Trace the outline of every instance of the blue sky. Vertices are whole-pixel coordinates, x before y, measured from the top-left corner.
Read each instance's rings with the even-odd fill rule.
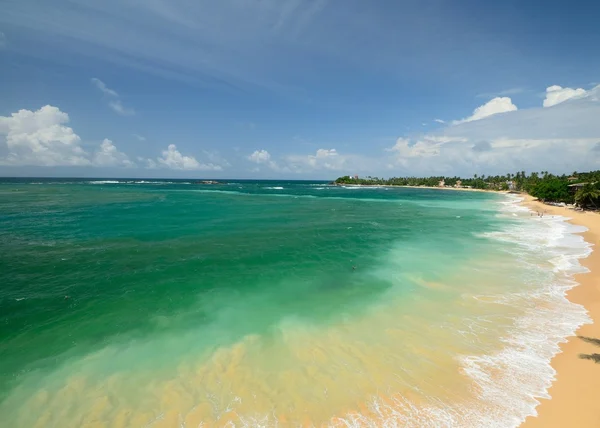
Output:
[[[0,23],[0,175],[247,178],[332,178],[347,174],[386,176],[444,174],[498,173],[525,169],[562,172],[600,168],[600,56],[596,52],[600,42],[600,3],[591,1],[484,1],[234,0],[211,1],[205,0],[17,0],[3,2]]]

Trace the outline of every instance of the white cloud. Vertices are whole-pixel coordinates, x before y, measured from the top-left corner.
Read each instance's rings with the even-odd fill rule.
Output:
[[[0,161],[4,164],[15,165],[50,166],[73,165],[89,165],[90,161],[80,145],[81,139],[71,128],[65,125],[69,122],[68,114],[53,106],[47,105],[36,111],[22,109],[8,117],[0,116],[0,135],[5,135],[8,155]]]
[[[557,105],[551,109],[539,107],[517,111],[509,115],[493,115],[484,119],[448,126],[429,134],[400,138],[388,151],[392,156],[386,160],[398,169],[398,175],[462,174],[467,175],[474,173],[502,173],[520,170],[547,170],[555,172],[596,169],[600,163],[600,151],[595,151],[600,139],[600,85],[582,96],[575,98],[570,102]],[[385,165],[382,159],[379,164]]]
[[[6,150],[0,149],[8,154],[0,158],[0,165],[23,166],[86,166],[110,168],[119,167],[135,167],[136,165],[126,154],[118,150],[112,140],[106,139],[90,154],[83,150],[80,137],[67,125],[69,118],[68,114],[53,106],[47,105],[36,111],[21,110],[7,117],[0,116],[0,135],[5,135]],[[206,170],[219,171],[230,165],[215,152],[207,151],[203,152],[210,161],[205,163],[199,162],[195,157],[182,155],[173,143],[156,159],[137,157],[138,162],[148,168],[168,168],[178,170]]]
[[[170,144],[166,150],[162,152],[162,156],[157,159],[157,163],[150,159],[147,160],[147,167],[152,168],[160,166],[176,170],[207,170],[218,171],[222,170],[222,166],[212,163],[199,163],[194,156],[183,156],[177,149],[176,144]]]
[[[446,122],[444,120],[436,118],[435,120],[434,118],[434,121],[441,124],[445,124]]]
[[[346,169],[352,169],[348,161],[348,157],[340,155],[335,149],[318,149],[315,154],[303,155],[291,155],[286,157],[286,161],[287,165],[292,171],[300,173],[323,170],[338,171],[342,171]]]
[[[123,116],[130,116],[135,115],[135,110],[128,108],[124,107],[121,101],[119,100],[109,101],[109,107],[114,111],[119,114]]]
[[[135,136],[134,137],[140,141],[146,141],[146,138],[143,136],[135,133],[131,135]]]
[[[340,156],[339,155],[339,153],[335,150],[337,149],[318,149],[315,155],[313,156],[309,156],[311,163],[315,163],[320,159],[332,158]]]
[[[399,137],[394,146],[387,150],[396,153],[398,159],[407,160],[407,158],[436,156],[440,154],[440,149],[442,145],[449,143],[454,143],[465,142],[465,139],[460,137],[451,137],[432,135],[424,135],[415,140]],[[401,162],[405,164],[407,162]]]
[[[118,93],[112,89],[108,88],[108,87],[104,82],[97,78],[92,78],[91,81],[94,86],[110,99],[108,102],[109,107],[118,114],[125,116],[130,116],[135,115],[135,110],[130,108],[125,107],[122,102]]]
[[[97,88],[105,94],[112,97],[119,97],[118,93],[112,89],[108,88],[104,82],[97,78],[92,78],[91,81]]]
[[[134,162],[130,161],[127,155],[117,150],[110,139],[104,139],[100,146],[100,150],[96,152],[93,159],[93,163],[95,166],[106,167],[118,167],[116,166],[130,167],[134,166]]]
[[[268,151],[264,150],[255,150],[252,154],[248,156],[248,160],[249,160],[258,164],[269,162],[271,158],[271,156]]]
[[[333,177],[333,175],[367,173],[372,174],[381,171],[389,161],[389,155],[384,157],[375,157],[353,153],[341,153],[334,149],[318,149],[314,154],[302,155],[297,154],[284,157],[282,164],[282,171],[287,171],[298,174],[309,174],[313,177],[317,174],[326,174]]]
[[[247,157],[248,160],[255,163],[268,166],[271,170],[279,172],[289,172],[289,168],[280,166],[278,163],[271,159],[271,156],[269,152],[265,150],[256,150]],[[258,166],[251,169],[251,172],[260,172],[261,168]]]
[[[479,120],[496,114],[514,111],[518,110],[517,106],[513,104],[511,98],[507,97],[496,97],[489,101],[483,105],[478,107],[474,110],[472,115],[466,118],[461,120],[453,121],[453,124],[459,124]]]
[[[543,107],[550,107],[566,101],[570,99],[584,97],[587,93],[587,91],[581,88],[574,89],[572,88],[564,88],[558,85],[554,85],[546,88],[546,96],[543,102]]]

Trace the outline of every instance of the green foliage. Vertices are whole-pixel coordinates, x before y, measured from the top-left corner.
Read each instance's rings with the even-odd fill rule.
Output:
[[[475,174],[473,178],[447,177],[443,176],[421,177],[395,177],[384,179],[375,177],[355,178],[348,176],[338,178],[335,182],[337,184],[405,186],[420,186],[437,187],[443,179],[445,187],[462,187],[493,190],[513,190],[527,192],[540,199],[549,202],[558,202],[573,203],[577,200],[579,205],[586,207],[600,207],[600,197],[597,192],[600,192],[600,170],[583,173],[574,172],[569,175],[555,175],[547,171],[537,172],[532,172],[528,175],[525,171],[520,171],[503,175],[488,176]],[[568,186],[578,183],[592,183],[580,189],[575,195],[575,188]]]
[[[544,180],[542,179],[531,186],[529,193],[533,196],[543,201],[547,201],[571,203],[573,202],[573,195],[569,192],[568,181],[557,178],[552,178]]]
[[[594,185],[588,183],[577,191],[575,195],[575,200],[576,204],[585,209],[591,206],[597,209],[600,205],[600,188],[598,188],[598,183]]]

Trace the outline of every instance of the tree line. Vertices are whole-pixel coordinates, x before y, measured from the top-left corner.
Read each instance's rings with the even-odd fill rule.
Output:
[[[489,190],[512,190],[527,193],[545,202],[563,202],[569,204],[576,204],[584,208],[600,208],[600,170],[581,173],[575,171],[571,174],[555,175],[547,171],[527,173],[523,171],[501,175],[476,175],[468,178],[440,176],[424,177],[394,177],[387,179],[369,176],[362,178],[356,178],[349,176],[344,176],[335,180],[334,184],[369,185],[407,186],[425,186],[438,187],[442,181],[446,187],[462,187]]]

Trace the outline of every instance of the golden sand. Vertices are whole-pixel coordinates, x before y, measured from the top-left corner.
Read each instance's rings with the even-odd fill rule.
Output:
[[[561,345],[561,352],[552,361],[552,366],[556,371],[556,379],[549,391],[550,399],[542,400],[537,409],[538,417],[528,417],[522,426],[528,428],[542,427],[547,428],[596,428],[600,427],[600,365],[582,357],[587,355],[600,354],[600,342],[595,342],[584,338],[600,339],[600,250],[600,214],[576,211],[563,207],[549,206],[536,201],[527,195],[524,205],[536,211],[570,218],[571,223],[584,226],[589,230],[583,234],[585,240],[594,245],[596,250],[586,259],[580,262],[592,272],[575,276],[580,285],[570,290],[567,296],[572,302],[583,305],[588,311],[593,323],[582,326],[577,332],[577,336],[569,338],[567,342]]]
[[[467,270],[435,282],[419,278],[410,278],[416,285],[435,294],[435,298],[412,301],[410,305],[392,293],[360,316],[339,320],[326,328],[291,319],[279,325],[270,336],[247,336],[236,344],[211,351],[209,355],[184,358],[174,355],[173,364],[163,373],[149,373],[142,368],[127,371],[107,370],[107,376],[86,370],[87,366],[126,353],[128,349],[107,348],[64,367],[49,375],[46,388],[24,398],[24,409],[37,409],[20,415],[20,426],[65,426],[64,421],[87,427],[151,426],[155,428],[178,426],[274,426],[348,426],[348,421],[356,421],[355,426],[432,426],[428,408],[450,410],[480,404],[473,380],[466,375],[455,355],[476,355],[500,350],[503,346],[499,338],[512,327],[514,316],[527,311],[529,306],[499,305],[485,298],[496,290],[506,291],[506,283],[496,272],[509,269],[512,259],[499,258],[471,261]],[[552,363],[559,375],[549,394],[554,398],[539,406],[540,418],[528,418],[527,423],[544,427],[600,427],[600,410],[593,390],[600,385],[600,365],[578,358],[579,354],[600,353],[600,346],[572,337]],[[600,314],[598,271],[600,253],[596,251],[583,264],[596,272],[576,277],[581,284],[569,293],[570,299],[585,306],[596,320]],[[589,227],[584,239],[598,245],[600,237],[600,216],[537,204],[528,200],[531,208],[569,217],[576,223]],[[136,357],[166,344],[159,342],[130,344]],[[600,339],[598,324],[582,327],[579,334]],[[459,419],[437,420],[441,426],[459,425]],[[489,372],[491,383],[506,374]],[[191,343],[198,338],[191,332],[185,339]],[[484,282],[486,294],[479,294]],[[422,314],[427,314],[427,322],[423,322]],[[465,299],[464,295],[479,297]]]
[[[467,312],[473,318],[485,317],[486,311],[473,299],[464,299],[457,291],[453,305],[447,299],[427,300],[398,314],[399,303],[390,298],[371,308],[361,317],[343,320],[325,328],[291,320],[279,326],[271,337],[249,336],[232,346],[216,349],[205,359],[185,358],[175,363],[174,371],[151,373],[141,370],[110,373],[106,377],[89,374],[86,363],[108,360],[128,349],[106,349],[71,364],[52,374],[46,383],[48,387],[27,398],[24,408],[37,410],[20,416],[19,426],[65,426],[64,421],[83,427],[118,427],[141,426],[163,427],[186,426],[275,426],[277,422],[284,426],[346,426],[347,418],[367,420],[374,426],[381,426],[377,421],[415,419],[408,406],[426,407],[425,397],[434,397],[441,402],[459,403],[463,400],[473,400],[471,390],[473,386],[463,374],[455,354],[475,354],[482,348],[501,347],[497,336],[502,334],[503,328],[491,335],[484,334],[462,316]],[[498,304],[494,320],[509,327],[512,313]],[[423,287],[452,291],[451,283],[427,283],[423,281]],[[472,285],[460,289],[475,291],[485,275],[474,277]],[[432,322],[424,325],[420,313],[434,314]],[[152,350],[153,344],[144,344],[145,348]],[[374,413],[373,400],[380,411]],[[452,352],[439,352],[440,347]]]

